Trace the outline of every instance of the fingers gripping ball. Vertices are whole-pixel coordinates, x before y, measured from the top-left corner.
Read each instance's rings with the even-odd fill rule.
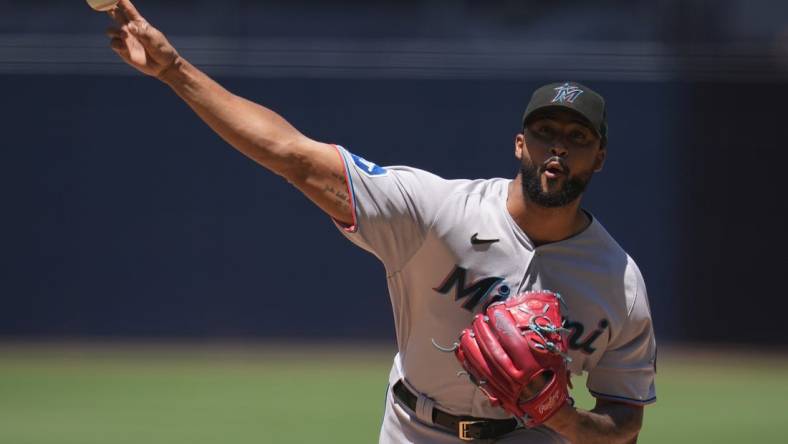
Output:
[[[455,355],[472,380],[488,397],[493,405],[498,405],[524,421],[527,427],[535,427],[548,419],[566,403],[568,398],[567,353],[566,341],[562,334],[561,300],[559,294],[547,291],[525,293],[488,307],[485,313],[476,315],[471,325],[461,333]]]

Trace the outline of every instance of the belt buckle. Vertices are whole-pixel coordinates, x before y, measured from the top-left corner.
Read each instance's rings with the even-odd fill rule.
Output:
[[[468,436],[469,431],[469,427],[474,424],[483,422],[484,421],[460,421],[458,427],[458,436],[461,440],[466,441],[471,441],[476,438]]]

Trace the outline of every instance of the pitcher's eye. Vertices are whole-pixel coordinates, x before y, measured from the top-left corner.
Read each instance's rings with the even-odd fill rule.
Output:
[[[555,134],[555,130],[548,125],[538,125],[535,129],[536,134],[545,138],[552,138]]]
[[[589,139],[588,135],[584,132],[579,130],[575,130],[570,133],[570,137],[573,142],[582,144],[586,143]]]

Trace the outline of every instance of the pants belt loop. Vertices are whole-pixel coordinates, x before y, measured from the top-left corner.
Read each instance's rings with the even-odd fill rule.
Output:
[[[429,424],[433,424],[433,410],[435,403],[432,399],[420,393],[417,400],[415,413],[416,413],[418,419],[424,423]]]

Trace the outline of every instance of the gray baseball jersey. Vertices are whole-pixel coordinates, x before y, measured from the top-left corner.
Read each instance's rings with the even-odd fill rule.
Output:
[[[339,226],[343,234],[355,244],[375,255],[384,264],[393,311],[398,349],[390,375],[390,385],[401,379],[415,392],[420,394],[417,412],[397,403],[389,392],[380,443],[455,443],[461,440],[431,424],[431,408],[437,407],[453,414],[490,418],[510,417],[502,408],[491,406],[484,394],[465,377],[456,377],[461,368],[453,354],[441,352],[432,343],[451,345],[460,333],[489,302],[530,290],[552,290],[560,293],[565,301],[571,362],[570,369],[574,374],[588,372],[587,387],[593,396],[640,405],[656,401],[654,384],[656,348],[645,285],[638,267],[595,218],[584,231],[566,240],[536,247],[508,213],[506,203],[510,179],[448,180],[418,169],[400,166],[383,168],[337,146],[345,165],[354,213],[353,226]],[[518,442],[536,443],[561,442],[561,438],[545,428],[516,432]]]

